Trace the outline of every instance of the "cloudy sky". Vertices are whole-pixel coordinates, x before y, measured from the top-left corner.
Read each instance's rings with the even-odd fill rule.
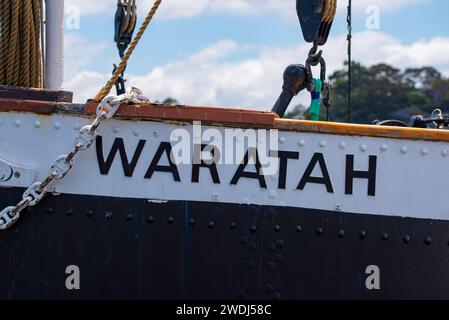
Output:
[[[283,71],[290,63],[304,63],[310,45],[303,40],[296,14],[294,0],[164,0],[156,17],[132,57],[127,70],[128,85],[139,87],[153,100],[161,100],[169,96],[177,99],[184,104],[270,109],[280,92]],[[449,0],[353,0],[354,59],[368,65],[385,61],[399,68],[433,65],[449,77]],[[66,0],[65,77],[64,88],[75,92],[75,100],[80,103],[93,96],[110,75],[113,63],[119,60],[113,37],[113,20],[117,0]],[[341,68],[346,57],[346,12],[347,0],[338,0],[339,10],[330,38],[323,50],[328,64],[329,73]],[[140,19],[144,17],[154,0],[137,0]],[[310,96],[303,92],[294,102],[307,104]],[[80,13],[79,29],[74,22],[73,15],[78,9]],[[377,11],[379,15],[379,21],[373,20]]]

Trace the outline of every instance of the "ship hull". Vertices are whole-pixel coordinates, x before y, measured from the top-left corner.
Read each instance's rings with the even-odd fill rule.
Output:
[[[211,108],[154,105],[150,106],[122,106],[115,118],[102,123],[90,148],[76,155],[72,168],[64,178],[47,185],[47,197],[22,211],[16,224],[0,233],[0,298],[11,299],[449,299],[449,210],[446,199],[449,186],[449,131],[377,127],[275,119],[274,114]],[[0,209],[16,205],[29,186],[46,178],[54,161],[71,151],[76,133],[94,120],[88,106],[58,105],[10,99],[0,103]],[[223,156],[214,163],[203,162],[208,153]]]
[[[445,221],[366,215],[299,208],[188,201],[173,201],[166,203],[156,203],[138,199],[72,195],[50,196],[38,207],[25,211],[21,222],[6,232],[0,233],[0,249],[2,260],[0,267],[0,298],[7,299],[444,299],[449,299],[448,246],[449,223]],[[65,283],[68,276],[65,269],[72,264],[80,268],[80,290],[68,290]],[[21,196],[23,189],[1,189],[0,205],[5,206]],[[379,268],[379,288],[370,288],[368,267],[374,265]]]

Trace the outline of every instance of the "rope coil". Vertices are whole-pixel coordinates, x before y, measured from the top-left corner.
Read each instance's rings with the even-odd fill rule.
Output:
[[[41,37],[42,4],[40,0],[0,0],[0,84],[12,86],[42,88],[43,84],[42,68]]]

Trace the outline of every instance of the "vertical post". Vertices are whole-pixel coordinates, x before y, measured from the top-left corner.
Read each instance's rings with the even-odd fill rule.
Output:
[[[348,89],[347,87],[348,93],[347,102],[348,122],[351,123],[352,119],[351,100],[352,78],[352,0],[349,0],[348,7],[347,23],[348,33],[347,39],[348,43]]]
[[[46,15],[45,22],[45,40],[46,38],[45,51],[46,55],[45,60],[45,88],[58,90],[61,89],[63,80],[64,70],[64,0],[45,0],[45,11]]]

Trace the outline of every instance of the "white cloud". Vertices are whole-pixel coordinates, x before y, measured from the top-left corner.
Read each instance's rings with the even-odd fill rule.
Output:
[[[161,5],[160,10],[157,14],[159,18],[167,19],[184,18],[194,17],[207,12],[224,14],[243,15],[254,15],[267,13],[272,14],[277,14],[285,18],[291,19],[296,15],[295,0],[164,0]],[[367,6],[374,5],[378,6],[381,11],[391,11],[398,10],[404,7],[431,1],[432,0],[358,0],[353,2],[354,12],[365,12]],[[106,13],[113,13],[116,7],[116,0],[97,0],[93,1],[83,0],[65,0],[67,6],[72,5],[78,6],[82,15],[92,15]],[[144,16],[153,5],[153,1],[143,0],[137,0],[137,4],[140,17]],[[339,12],[346,12],[346,1],[339,1]]]
[[[173,97],[185,104],[262,108],[270,108],[280,92],[282,84],[282,72],[289,63],[304,63],[310,44],[303,44],[289,48],[269,47],[261,48],[257,56],[237,61],[229,59],[230,55],[245,48],[230,40],[222,40],[186,58],[159,66],[150,71],[147,75],[139,76],[128,74],[128,85],[137,86],[153,99],[161,100],[169,96]],[[410,45],[405,45],[392,36],[378,32],[363,32],[354,35],[354,59],[368,65],[385,62],[401,68],[433,65],[449,77],[449,38],[438,37],[427,40],[421,40]],[[104,84],[108,76],[88,71],[84,71],[66,81],[66,88],[73,90],[78,101],[84,101],[95,94],[99,87]],[[323,50],[328,66],[328,74],[343,67],[343,62],[346,58],[346,37],[342,35],[337,37],[331,37]],[[305,91],[295,102],[308,103],[309,97]],[[78,68],[75,60],[70,62],[69,68]]]
[[[95,43],[91,42],[80,36],[75,33],[66,33],[65,36],[64,42],[65,60],[72,64],[76,64],[76,68],[81,69],[87,67],[91,62],[93,57],[104,51],[103,50],[107,47],[106,43],[102,42]],[[69,66],[68,71],[72,71],[72,66]],[[90,54],[85,54],[88,52]]]
[[[74,6],[78,7],[80,10],[80,14],[83,16],[93,15],[100,14],[107,12],[112,12],[116,9],[116,5],[117,1],[115,0],[93,0],[95,1],[87,0],[65,0],[65,7]]]
[[[366,8],[373,5],[378,6],[381,11],[389,11],[387,12],[398,10],[409,6],[429,2],[432,0],[357,0],[353,2],[353,10],[361,12],[365,12]],[[339,8],[341,10],[346,10],[346,1],[340,1]]]

